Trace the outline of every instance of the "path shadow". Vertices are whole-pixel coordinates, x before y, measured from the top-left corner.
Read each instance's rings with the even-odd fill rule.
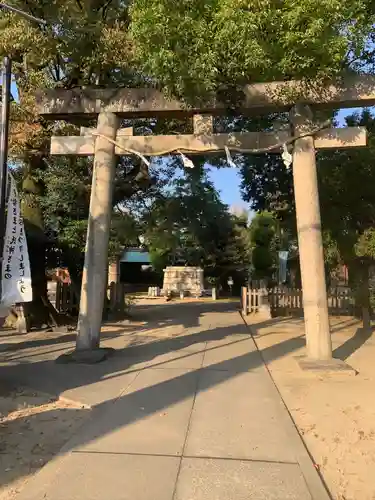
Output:
[[[353,336],[346,341],[340,346],[336,348],[333,352],[333,356],[344,361],[348,359],[351,355],[363,346],[372,336],[375,330],[375,328],[369,329],[358,328]]]
[[[258,330],[280,324],[291,321],[291,318],[285,317],[277,317],[263,320],[263,321],[255,323],[250,323],[251,319],[251,316],[247,316],[246,318],[249,322],[248,327],[251,331],[253,336],[260,336],[269,335],[267,334],[261,334]],[[295,317],[293,320],[295,321]],[[275,333],[277,332],[272,332]]]
[[[270,327],[274,325],[283,325],[283,323],[287,323],[296,325],[300,325],[304,328],[304,322],[303,318],[293,317],[280,316],[271,319],[265,320],[260,323],[254,323],[249,325],[252,331],[254,336],[260,335],[264,336],[272,334],[273,335],[278,333],[277,330],[271,333],[261,334],[256,330]],[[343,330],[358,323],[358,318],[348,317],[339,321],[331,322],[330,327],[331,333],[335,333]],[[246,318],[251,319],[249,316]],[[332,316],[330,319],[332,320]]]
[[[186,328],[190,328],[199,326],[199,318],[208,313],[224,313],[239,309],[240,305],[232,301],[220,301],[183,302],[156,304],[137,304],[132,315],[135,320],[140,320],[147,323],[141,329],[159,328],[167,325],[180,325]],[[183,314],[176,317],[174,307],[183,309]],[[199,313],[195,313],[198,307]]]
[[[46,334],[42,332],[42,338],[35,338],[28,340],[23,340],[19,342],[12,342],[4,343],[0,341],[0,353],[13,352],[21,351],[27,349],[44,346],[53,346],[61,344],[73,343],[76,339],[76,333],[72,333],[61,335],[53,334],[49,337],[46,338]],[[117,331],[105,332],[102,333],[102,340],[115,338],[123,334],[123,329]]]
[[[330,327],[331,333],[333,333],[344,330],[349,327],[354,325],[358,323],[358,319],[353,317],[348,317],[346,318],[331,324]]]

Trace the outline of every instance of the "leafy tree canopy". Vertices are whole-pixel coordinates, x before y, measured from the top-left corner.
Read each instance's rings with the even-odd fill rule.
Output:
[[[99,85],[107,82],[110,78],[123,77],[124,73],[129,73],[129,62],[131,55],[130,45],[128,41],[127,27],[129,22],[128,13],[128,3],[118,0],[11,0],[9,4],[46,21],[47,26],[40,26],[29,21],[17,14],[2,12],[0,24],[2,34],[0,48],[2,54],[13,56],[15,77],[23,84],[23,78],[27,78],[27,84],[37,86],[41,84],[50,86],[59,83],[65,86],[84,85]]]
[[[272,213],[264,211],[266,212],[260,212],[252,219],[250,227],[250,238],[252,249],[252,277],[256,279],[262,279],[266,278],[270,279],[276,267],[277,253],[277,241],[276,237],[277,233],[277,222]]]
[[[270,0],[259,1],[229,0],[182,0],[177,3],[173,0],[134,0],[131,7],[131,20],[130,31],[134,50],[142,71],[173,93],[187,97],[206,96],[207,92],[228,89],[251,82],[304,78],[326,79],[339,74],[350,65],[355,68],[360,58],[365,59],[369,54],[367,46],[374,18],[372,0],[289,0],[281,2]]]

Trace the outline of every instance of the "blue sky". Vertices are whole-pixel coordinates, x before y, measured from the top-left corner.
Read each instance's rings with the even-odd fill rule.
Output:
[[[247,209],[247,204],[242,201],[240,193],[240,178],[238,174],[238,170],[231,168],[209,168],[209,175],[215,186],[218,191],[220,192],[223,202],[228,205],[236,205],[243,206]]]

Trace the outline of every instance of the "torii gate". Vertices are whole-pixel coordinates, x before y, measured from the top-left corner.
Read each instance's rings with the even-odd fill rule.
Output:
[[[238,111],[249,114],[289,110],[292,130],[282,130],[272,133],[263,132],[220,134],[213,134],[213,115],[225,115],[226,106],[214,100],[206,105],[189,108],[179,101],[166,99],[161,93],[153,89],[94,89],[46,90],[37,95],[38,112],[47,119],[97,118],[97,130],[81,128],[81,137],[51,137],[51,155],[94,155],[94,165],[78,328],[77,351],[94,350],[99,348],[107,265],[112,193],[117,155],[137,152],[147,156],[160,155],[178,151],[188,154],[224,151],[226,146],[229,150],[253,153],[266,151],[279,152],[283,143],[293,143],[293,173],[303,297],[307,358],[309,364],[337,365],[333,358],[328,314],[315,153],[315,149],[358,147],[366,145],[366,130],[362,128],[331,129],[325,124],[318,126],[314,122],[311,109],[369,106],[375,104],[375,77],[365,76],[348,79],[320,90],[304,89],[298,104],[289,97],[302,89],[302,84],[297,81],[249,85],[244,88],[244,100]],[[120,118],[165,117],[193,117],[194,135],[132,136],[132,129],[119,129]]]

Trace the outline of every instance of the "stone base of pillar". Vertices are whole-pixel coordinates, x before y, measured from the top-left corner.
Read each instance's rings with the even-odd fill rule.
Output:
[[[261,316],[265,318],[266,319],[272,319],[272,317],[271,308],[269,304],[262,304],[264,305],[260,305],[256,313],[258,315],[256,316]]]
[[[17,314],[16,327],[18,334],[25,334],[29,332],[30,330],[30,319],[26,313],[25,315],[25,310],[23,304],[17,304],[14,308]]]
[[[312,373],[320,374],[335,373],[342,373],[348,375],[357,375],[358,373],[355,369],[342,360],[334,358],[327,360],[317,360],[309,358],[305,356],[299,356],[295,358],[300,368],[304,371],[308,371]]]
[[[59,325],[55,326],[51,326],[52,332],[56,333],[60,333],[64,334],[69,333],[69,329],[68,325]]]
[[[268,293],[268,289],[267,289],[265,281],[261,280],[260,285],[258,296],[258,307],[257,314],[267,319],[271,319],[272,318],[271,311],[271,307],[269,302]]]
[[[98,349],[79,350],[75,350],[69,353],[64,354],[60,356],[56,359],[56,363],[63,364],[77,363],[78,364],[95,364],[101,362],[105,360],[109,357],[115,353],[115,349],[111,348],[96,348]]]

